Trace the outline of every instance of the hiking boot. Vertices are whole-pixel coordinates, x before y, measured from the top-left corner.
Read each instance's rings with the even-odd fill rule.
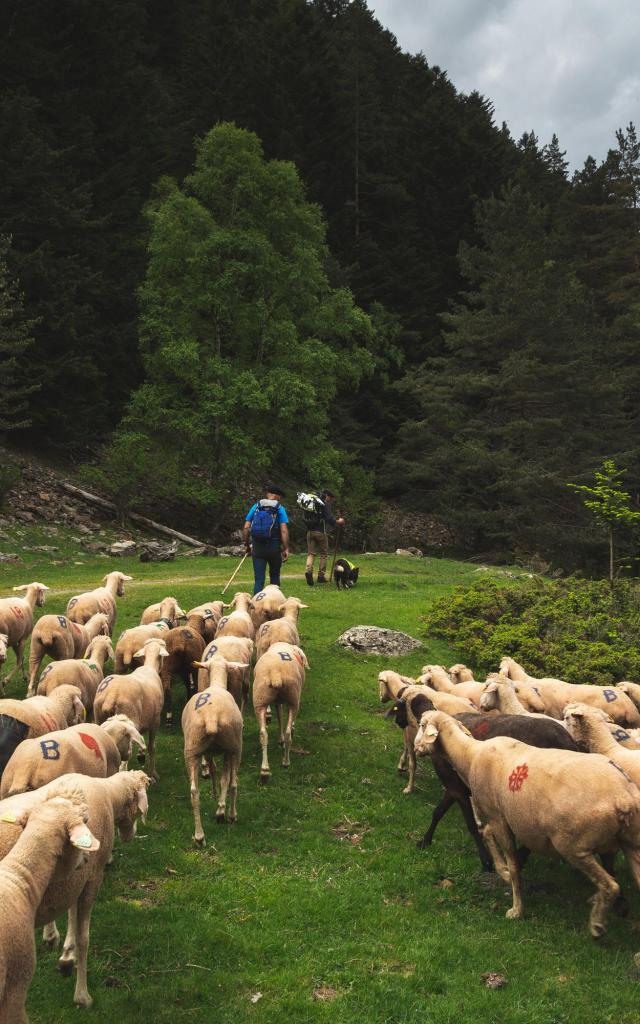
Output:
[[[320,584],[324,584],[328,582],[324,574],[325,573],[319,573],[317,579],[317,583]]]
[[[313,574],[311,570],[309,570],[305,572],[305,577],[306,581],[309,586],[313,586],[314,585]]]

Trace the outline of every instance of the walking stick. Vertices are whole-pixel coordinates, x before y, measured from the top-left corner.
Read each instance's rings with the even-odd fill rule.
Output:
[[[222,595],[223,595],[235,578],[247,557],[248,557],[248,551],[243,557],[240,562],[233,574],[227,583],[222,591]]]
[[[333,559],[329,576],[330,580],[333,578],[333,572],[335,564],[337,554],[339,539],[342,528],[342,526],[338,526],[336,534],[336,540],[333,555]]]

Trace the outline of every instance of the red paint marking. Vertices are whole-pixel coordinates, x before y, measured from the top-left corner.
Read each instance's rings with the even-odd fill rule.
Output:
[[[302,668],[304,664],[301,656],[295,652],[294,651],[294,656]]]
[[[509,788],[512,792],[516,792],[520,791],[524,782],[528,776],[528,767],[526,763],[524,763],[513,770],[509,777],[508,782]]]
[[[92,736],[79,732],[78,734],[82,742],[89,750],[93,750],[97,759],[103,760],[103,756],[98,743]]]
[[[22,620],[24,617],[24,613],[23,609],[17,606],[11,606],[11,610],[14,615]]]
[[[78,632],[81,632],[81,627],[78,623],[74,622],[71,622],[71,626]]]
[[[489,730],[490,723],[487,721],[482,721],[472,728],[472,732],[473,736],[478,739],[482,739],[485,738]]]
[[[55,720],[49,715],[45,713],[40,716],[42,720],[46,726],[49,732],[56,730],[57,724]]]

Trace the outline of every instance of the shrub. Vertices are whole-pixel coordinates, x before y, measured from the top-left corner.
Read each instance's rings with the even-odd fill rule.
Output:
[[[457,587],[453,594],[436,602],[422,620],[429,635],[445,639],[453,646],[462,660],[481,671],[495,671],[502,657],[508,655],[520,662],[531,675],[558,677],[573,682],[592,682],[604,684],[640,677],[640,650],[636,642],[640,627],[640,585],[632,581],[621,581],[612,590],[606,581],[590,581],[568,578],[561,581],[528,580],[506,585],[492,580],[484,580],[470,587]]]

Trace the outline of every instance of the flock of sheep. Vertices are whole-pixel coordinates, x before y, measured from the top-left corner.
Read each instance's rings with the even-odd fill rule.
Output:
[[[270,584],[258,595],[237,592],[229,605],[217,600],[183,612],[173,596],[144,610],[140,625],[124,631],[113,647],[111,637],[117,617],[116,600],[131,577],[111,571],[101,587],[69,600],[65,614],[43,614],[34,625],[35,608],[43,606],[48,587],[36,582],[13,589],[25,595],[0,599],[0,669],[11,647],[16,655],[16,666],[5,682],[24,669],[24,647],[31,636],[28,691],[25,700],[0,697],[0,1024],[26,1021],[25,1000],[36,962],[33,927],[44,925],[43,941],[52,948],[60,941],[55,918],[68,910],[68,926],[59,965],[65,975],[77,970],[74,1003],[87,1007],[93,1002],[87,988],[87,960],[91,911],[111,855],[116,825],[123,842],[132,839],[148,808],[147,787],[157,777],[154,748],[164,707],[169,723],[172,718],[171,685],[176,676],[183,678],[189,696],[182,715],[184,752],[195,825],[194,840],[200,847],[206,842],[200,813],[199,772],[210,777],[217,821],[236,821],[237,779],[242,750],[243,712],[251,688],[262,748],[261,782],[270,778],[267,726],[273,706],[277,714],[284,766],[289,767],[292,736],[308,662],[299,644],[298,614],[307,605]],[[149,772],[127,769],[135,745],[142,763],[148,755]],[[222,757],[219,794],[214,757]],[[105,676],[105,663],[112,658],[116,672]],[[252,688],[249,677],[255,647],[256,655]],[[45,655],[52,660],[38,676]]]
[[[389,714],[404,731],[404,749],[397,769],[410,772],[405,794],[413,790],[417,757],[428,754],[445,791],[419,847],[430,845],[439,820],[457,802],[485,870],[494,870],[512,886],[512,907],[506,912],[509,918],[523,917],[521,872],[530,852],[555,854],[587,876],[597,888],[590,901],[589,928],[594,939],[603,936],[610,908],[624,912],[626,903],[613,873],[615,856],[621,850],[636,885],[640,886],[640,685],[626,682],[610,687],[571,684],[561,680],[531,678],[513,658],[504,657],[498,673],[491,674],[485,682],[476,681],[466,666],[425,665],[417,681],[388,670],[379,674],[380,700],[395,701]]]
[[[26,1021],[25,998],[35,967],[34,926],[44,925],[43,939],[51,948],[60,941],[55,918],[68,910],[68,924],[59,965],[63,973],[77,972],[74,1003],[90,1007],[87,972],[90,915],[112,851],[116,826],[123,841],[131,840],[148,809],[147,786],[156,773],[156,740],[163,712],[172,721],[171,682],[181,677],[188,693],[181,724],[197,845],[205,845],[200,807],[199,776],[209,777],[218,822],[236,821],[238,771],[242,752],[243,714],[250,692],[259,727],[262,752],[261,782],[270,778],[267,724],[275,708],[285,768],[289,766],[292,736],[308,662],[299,640],[298,615],[306,605],[271,585],[255,596],[238,592],[228,606],[218,599],[183,612],[174,596],[144,610],[140,625],[123,631],[114,647],[111,638],[117,615],[116,601],[131,577],[111,571],[100,588],[70,599],[65,614],[43,614],[34,625],[35,608],[43,606],[48,587],[36,582],[15,589],[25,595],[0,599],[0,668],[12,647],[17,659],[12,675],[24,669],[24,645],[31,636],[27,697],[22,700],[0,697],[0,1024]],[[417,680],[387,670],[378,674],[380,701],[394,701],[389,714],[404,731],[404,745],[398,769],[409,773],[405,794],[414,790],[416,758],[428,754],[445,790],[419,847],[429,846],[441,816],[458,803],[483,865],[511,883],[513,903],[506,916],[522,917],[521,871],[530,852],[556,853],[595,883],[588,924],[594,938],[604,934],[609,908],[625,903],[613,873],[616,853],[621,850],[636,884],[640,885],[640,685],[625,683],[606,688],[531,677],[511,658],[504,658],[498,672],[479,682],[465,666],[425,666]],[[141,763],[149,757],[148,773],[127,768],[135,746]],[[216,781],[216,757],[222,757],[219,790]],[[113,660],[115,674],[104,674],[108,660]]]

